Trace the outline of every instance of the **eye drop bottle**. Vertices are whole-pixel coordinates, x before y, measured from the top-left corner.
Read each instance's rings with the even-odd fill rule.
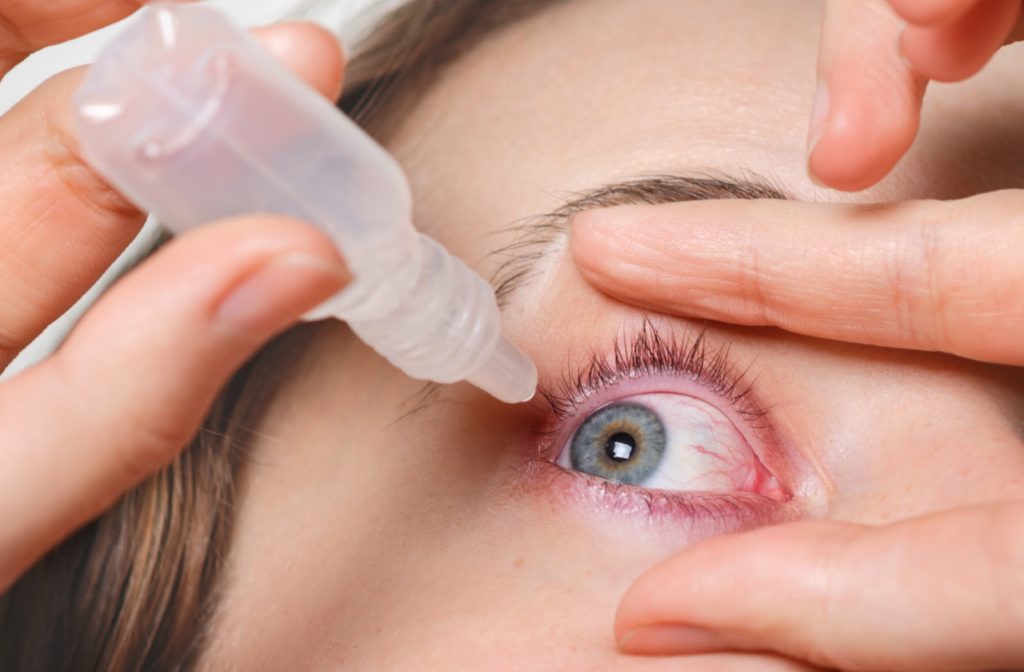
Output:
[[[83,158],[109,182],[176,234],[224,217],[250,213],[281,213],[307,220],[326,232],[339,247],[355,280],[306,319],[333,317],[346,321],[363,341],[411,377],[443,383],[466,380],[505,403],[524,402],[534,395],[538,375],[532,361],[501,335],[501,316],[491,286],[439,244],[413,229],[410,189],[399,164],[356,125],[274,59],[256,41],[217,10],[194,4],[155,4],[140,10],[124,33],[103,52],[75,98],[76,121]]]

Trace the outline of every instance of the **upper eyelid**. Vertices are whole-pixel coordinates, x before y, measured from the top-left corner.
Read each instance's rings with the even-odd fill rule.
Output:
[[[805,450],[791,444],[785,431],[780,432],[771,404],[765,402],[756,388],[757,376],[752,362],[746,367],[738,367],[726,334],[719,334],[704,327],[692,334],[680,333],[680,321],[674,318],[645,316],[641,325],[632,331],[625,329],[616,338],[611,354],[594,351],[588,364],[568,363],[562,379],[553,384],[544,379],[538,391],[549,405],[548,419],[539,425],[535,456],[546,461],[553,460],[556,451],[588,414],[607,404],[619,402],[622,398],[653,393],[682,394],[692,396],[714,406],[728,418],[743,437],[756,457],[789,493],[795,492],[798,483],[806,483],[807,465],[816,463]],[[679,386],[649,388],[647,380],[680,379],[687,381]],[[629,383],[632,389],[623,389],[623,383]],[[693,384],[693,388],[687,392],[684,386]]]
[[[538,391],[547,403],[552,414],[564,421],[577,407],[597,390],[604,389],[624,380],[657,374],[686,375],[733,405],[738,413],[750,422],[764,418],[768,410],[753,394],[753,384],[748,369],[738,370],[733,365],[728,344],[712,342],[705,327],[691,337],[680,337],[672,327],[662,328],[651,316],[644,316],[640,326],[634,333],[624,332],[617,337],[610,353],[604,354],[594,350],[583,368],[568,361],[560,381],[553,386],[542,382]]]

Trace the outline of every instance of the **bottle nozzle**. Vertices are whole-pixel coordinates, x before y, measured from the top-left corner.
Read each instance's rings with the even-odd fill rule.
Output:
[[[499,338],[493,353],[465,380],[505,403],[520,403],[528,401],[535,395],[538,377],[537,371],[533,362],[503,336]]]
[[[400,165],[373,139],[277,61],[219,11],[201,5],[161,4],[142,10],[136,24],[102,54],[77,96],[80,147],[87,161],[113,185],[177,234],[228,216],[254,212],[288,214],[310,222],[331,237],[349,262],[355,281],[315,315],[342,318],[368,344],[411,377],[443,383],[467,380],[504,402],[517,403],[532,398],[537,382],[537,370],[525,355],[501,337],[501,316],[492,287],[466,264],[413,228],[411,190]]]

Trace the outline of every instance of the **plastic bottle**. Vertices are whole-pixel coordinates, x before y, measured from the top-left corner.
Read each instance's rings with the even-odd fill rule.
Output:
[[[278,213],[296,216],[317,225],[336,242],[354,277],[353,283],[306,318],[336,317],[345,320],[366,343],[411,377],[445,383],[466,380],[504,402],[517,403],[533,397],[538,377],[533,362],[501,335],[500,314],[492,288],[466,265],[412,227],[410,186],[397,163],[356,125],[274,59],[255,40],[215,9],[191,4],[153,4],[141,10],[124,33],[103,52],[74,100],[83,158],[118,189],[176,233],[221,218],[248,213]]]

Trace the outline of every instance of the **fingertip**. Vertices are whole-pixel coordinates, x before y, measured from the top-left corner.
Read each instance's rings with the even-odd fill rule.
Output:
[[[610,231],[618,228],[634,226],[648,217],[650,206],[640,205],[615,205],[617,206],[604,207],[585,210],[573,215],[570,224],[573,230],[579,229],[586,231]]]
[[[311,22],[293,21],[256,29],[253,32],[269,51],[308,83],[330,100],[337,100],[341,94],[346,64],[346,58],[341,44],[335,35],[325,28]]]
[[[912,145],[919,127],[920,102],[923,92],[923,82],[918,83],[906,83],[903,91],[892,89],[884,92],[855,90],[860,87],[838,91],[832,95],[833,101],[826,127],[820,133],[820,138],[812,145],[808,159],[808,174],[817,184],[843,191],[858,191],[868,188],[883,179],[897,164]]]
[[[573,217],[570,227],[570,247],[573,260],[577,268],[586,280],[597,289],[621,300],[628,300],[633,297],[650,298],[652,281],[657,274],[656,268],[667,243],[663,235],[658,233],[658,213],[671,206],[642,206],[624,205],[581,212]]]
[[[122,278],[83,318],[50,363],[69,390],[89,390],[96,380],[104,380],[105,403],[90,416],[74,420],[93,429],[96,422],[119,426],[117,445],[125,447],[113,460],[131,466],[123,471],[129,480],[161,465],[187,437],[227,378],[266,341],[343,287],[349,277],[338,253],[324,235],[304,222],[270,215],[240,218],[207,225],[175,239]],[[132,423],[117,423],[122,416],[131,417]]]
[[[639,225],[645,216],[643,207],[626,205],[588,210],[575,214],[570,221],[570,246],[574,258],[586,269],[594,270],[599,261],[615,251],[617,246],[616,240],[622,242],[623,234],[628,231],[633,239],[637,238]]]
[[[917,26],[934,26],[952,21],[970,10],[977,0],[888,0],[890,6],[906,21]]]
[[[127,276],[93,312],[115,311],[105,319],[110,324],[132,318],[132,311],[119,308],[126,305],[158,305],[169,315],[177,315],[182,325],[196,334],[205,334],[212,326],[218,335],[249,342],[262,340],[281,325],[296,319],[314,306],[309,301],[324,300],[347,283],[350,277],[342,255],[326,235],[308,223],[288,217],[272,215],[257,215],[229,219],[205,225],[176,238]],[[238,318],[232,324],[219,319],[224,305],[249,281],[266,274],[264,281],[251,285],[244,298],[233,303],[227,315]],[[259,291],[265,292],[265,320],[243,312],[241,307],[258,302]],[[333,268],[333,273],[317,272],[318,264],[322,269]],[[278,303],[277,307],[271,306],[271,298]]]
[[[818,70],[819,83],[809,136],[807,169],[810,177],[816,184],[846,191],[855,191],[869,187],[885,177],[911,145],[916,134],[926,80],[916,75],[898,52],[898,37],[905,24],[885,2],[852,2],[828,2],[822,34]]]
[[[901,52],[917,73],[932,80],[943,82],[957,82],[969,78],[981,70],[998,50],[1013,34],[1020,16],[1021,5],[1019,0],[997,0],[978,4],[965,14],[948,23],[937,26],[909,26],[901,33],[899,44]]]
[[[700,609],[698,594],[701,590],[701,584],[717,571],[719,562],[728,563],[729,555],[722,556],[722,537],[702,542],[656,564],[637,577],[623,595],[616,610],[614,628],[615,637],[620,646],[627,639],[632,639],[638,630],[660,624],[685,622],[696,623],[697,614],[692,613],[693,608]]]

